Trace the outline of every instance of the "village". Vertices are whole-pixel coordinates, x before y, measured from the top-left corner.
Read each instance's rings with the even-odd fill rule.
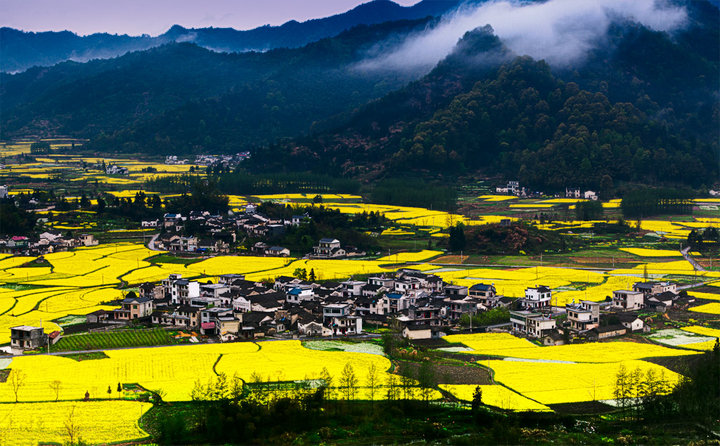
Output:
[[[171,275],[160,283],[142,283],[136,292],[130,291],[115,310],[98,310],[87,315],[84,328],[90,331],[103,331],[132,327],[159,327],[193,333],[195,341],[224,342],[265,338],[349,337],[377,333],[379,328],[393,329],[409,340],[437,339],[452,333],[483,332],[507,332],[548,345],[601,340],[649,330],[640,314],[661,314],[672,308],[685,308],[696,300],[671,282],[636,282],[630,290],[617,290],[603,302],[585,301],[569,303],[562,307],[553,306],[552,289],[542,285],[528,287],[523,298],[510,298],[498,294],[494,284],[478,283],[469,287],[447,283],[437,276],[410,269],[400,269],[396,273],[371,276],[366,280],[314,281],[315,271],[299,270],[295,277],[282,276],[269,283],[246,280],[243,274],[226,274],[219,276],[216,283],[187,280],[179,274]],[[45,335],[40,327],[21,326],[11,328],[11,347],[18,352],[41,348],[62,338],[58,331]],[[472,327],[472,317],[492,310],[501,313],[501,320],[491,326]]]

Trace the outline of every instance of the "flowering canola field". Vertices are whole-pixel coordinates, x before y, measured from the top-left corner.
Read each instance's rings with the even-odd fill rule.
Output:
[[[365,353],[311,350],[303,347],[299,341],[272,341],[255,343],[248,342],[114,350],[105,351],[108,358],[94,360],[76,361],[67,357],[43,355],[15,357],[10,364],[11,373],[25,373],[25,386],[19,391],[19,402],[35,402],[51,400],[56,397],[49,384],[58,379],[61,384],[59,400],[72,400],[82,398],[87,390],[92,398],[106,398],[108,385],[112,389],[111,397],[118,396],[114,391],[119,383],[137,383],[149,390],[164,390],[166,401],[185,401],[190,399],[191,392],[196,381],[206,382],[220,373],[225,373],[229,376],[237,375],[247,381],[251,381],[254,375],[259,375],[263,382],[317,379],[325,367],[334,378],[336,386],[345,364],[351,364],[359,379],[360,397],[366,394],[365,379],[370,364],[375,364],[380,384],[385,382],[391,365],[389,360],[382,356]],[[0,402],[15,402],[15,396],[9,383],[0,383]],[[384,399],[384,392],[378,392],[374,398]],[[440,395],[433,393],[434,399]]]
[[[476,388],[480,387],[482,394],[481,400],[483,404],[493,406],[504,410],[523,411],[551,411],[548,407],[527,398],[501,385],[482,385],[464,384],[458,385],[442,384],[438,386],[462,401],[471,402],[473,398]]]
[[[71,420],[77,425],[81,441],[89,444],[108,443],[123,439],[127,440],[144,438],[149,435],[138,426],[138,419],[153,405],[149,404],[129,401],[74,401],[72,402],[57,402],[6,404],[0,404],[0,445],[27,446],[51,442],[63,444],[69,441],[65,423]]]
[[[644,372],[651,369],[672,383],[677,382],[681,376],[662,367],[640,359],[654,357],[694,355],[697,351],[674,349],[652,344],[642,344],[622,341],[542,347],[507,333],[485,333],[483,334],[453,335],[442,338],[449,342],[463,344],[473,349],[461,353],[501,357],[505,359],[479,360],[479,364],[493,370],[493,380],[542,405],[612,399],[617,371],[622,363],[629,371],[639,368]],[[457,390],[467,392],[467,388]]]
[[[228,273],[245,274],[249,280],[272,279],[282,275],[291,276],[297,268],[305,268],[308,273],[313,268],[318,279],[344,279],[356,274],[381,273],[396,270],[398,266],[390,268],[385,265],[396,260],[385,259],[373,260],[299,260],[292,258],[280,258],[245,256],[219,256],[188,265],[161,263],[153,264],[148,260],[159,252],[150,250],[141,244],[119,243],[77,249],[72,251],[47,254],[43,257],[52,267],[21,267],[36,257],[0,257],[0,343],[9,343],[9,328],[18,325],[41,325],[48,331],[60,330],[59,326],[50,321],[69,315],[84,315],[100,309],[110,310],[116,307],[104,303],[123,298],[123,292],[118,288],[122,283],[128,286],[136,286],[144,282],[157,282],[167,278],[169,274],[180,273],[186,278],[213,277]],[[441,253],[437,251],[422,251],[417,253],[402,253],[397,255],[400,262],[423,260]],[[420,270],[435,268],[427,263],[413,267]]]
[[[662,367],[645,361],[632,360],[604,363],[567,363],[528,361],[486,360],[478,362],[494,371],[494,380],[512,389],[526,397],[546,405],[551,404],[609,400],[614,398],[613,393],[615,386],[616,376],[621,364],[631,371],[639,368],[644,373],[651,369],[659,376],[663,375],[668,382],[674,384],[681,378],[678,374]]]
[[[636,360],[653,357],[682,356],[695,354],[695,352],[678,350],[652,344],[644,344],[621,341],[540,347],[524,339],[518,338],[508,333],[485,333],[481,334],[452,335],[442,338],[449,342],[461,343],[473,349],[462,353],[498,356],[520,359],[572,362],[601,363],[613,363],[625,360]]]

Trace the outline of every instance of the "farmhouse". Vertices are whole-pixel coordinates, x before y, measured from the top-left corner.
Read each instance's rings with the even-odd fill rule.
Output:
[[[30,350],[39,348],[48,344],[48,335],[44,333],[43,327],[38,327],[22,325],[22,326],[11,327],[11,348],[17,350]]]
[[[618,290],[613,292],[612,307],[623,310],[629,311],[641,309],[644,305],[644,293],[641,291]]]

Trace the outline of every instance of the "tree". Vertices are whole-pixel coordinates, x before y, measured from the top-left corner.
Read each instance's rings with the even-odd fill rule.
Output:
[[[575,215],[577,220],[589,221],[590,220],[596,220],[600,219],[603,215],[603,209],[601,201],[590,200],[592,201],[580,201],[576,203],[575,208]]]
[[[19,369],[11,370],[8,381],[10,381],[11,387],[14,393],[15,397],[15,401],[17,404],[19,397],[19,392],[22,387],[24,387],[26,378],[27,376],[25,372]]]
[[[323,387],[326,389],[325,392],[327,399],[332,399],[333,379],[332,375],[329,372],[324,366],[321,372],[320,379],[323,383]]]
[[[480,408],[483,403],[482,402],[482,389],[478,386],[477,385],[474,391],[472,402],[472,410],[473,414],[477,413],[478,409]]]
[[[464,226],[462,223],[458,223],[458,224],[450,228],[449,233],[449,250],[452,252],[456,252],[464,250],[466,245],[466,239],[464,231]]]
[[[323,198],[322,195],[318,194],[313,198],[313,203],[318,204],[323,202]]]
[[[310,272],[308,276],[308,280],[311,282],[313,282],[316,280],[316,276],[314,270],[314,268],[311,268]]]
[[[53,391],[55,394],[55,401],[57,402],[59,399],[59,395],[61,388],[61,381],[57,380],[55,380],[50,383],[50,387]]]
[[[104,199],[100,197],[100,198],[97,199],[96,213],[101,214],[105,211],[106,205],[106,203]]]
[[[91,202],[88,198],[84,192],[81,197],[80,203],[80,207],[83,209],[89,209],[91,206]]]
[[[392,374],[388,374],[386,385],[387,390],[386,391],[386,400],[391,401],[398,399],[399,393],[397,376],[391,373]]]
[[[80,431],[80,427],[76,419],[75,410],[77,406],[72,406],[64,422],[64,426],[68,437],[68,444],[71,445],[81,444]]]
[[[435,370],[431,361],[425,360],[420,365],[418,372],[418,383],[420,387],[420,396],[427,404],[431,398],[436,382]]]
[[[353,368],[350,363],[346,363],[341,375],[340,380],[340,384],[342,388],[345,395],[345,399],[349,401],[355,398],[355,395],[357,391],[358,380]]]
[[[412,370],[407,362],[401,361],[398,372],[400,376],[400,385],[402,389],[403,399],[406,400],[410,400],[414,399],[414,395],[415,391],[414,382],[412,374]]]
[[[366,382],[368,389],[369,395],[371,402],[375,400],[374,399],[375,393],[379,383],[378,381],[379,379],[378,371],[375,363],[371,363],[367,373]]]
[[[300,279],[304,281],[307,280],[307,270],[304,268],[296,268],[293,273],[293,277]]]
[[[621,364],[618,371],[616,375],[616,381],[614,390],[613,395],[615,399],[618,403],[622,411],[624,412],[628,404],[629,396],[630,396],[629,389],[629,377],[628,373],[624,364]]]

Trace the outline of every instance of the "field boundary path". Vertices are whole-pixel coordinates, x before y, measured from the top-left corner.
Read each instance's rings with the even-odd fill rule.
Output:
[[[305,341],[324,341],[328,340],[341,341],[344,339],[363,340],[376,339],[382,336],[374,333],[365,333],[365,334],[354,336],[337,336],[324,338],[301,336],[289,338],[277,338],[258,340],[243,340],[239,341],[218,343],[208,342],[202,342],[194,344],[171,344],[143,346],[117,347],[98,349],[63,351],[52,351],[48,353],[36,353],[31,356],[62,356],[87,353],[95,353],[120,350],[147,349],[156,348],[171,348],[175,347],[226,344],[247,343],[253,343],[257,345],[261,348],[260,343],[265,342],[290,341],[292,340]],[[17,354],[13,355],[0,356],[0,359],[28,356],[30,355]]]
[[[700,265],[690,254],[691,247],[689,246],[685,248],[684,248],[680,251],[684,259],[690,263],[694,268],[695,270],[700,271],[706,271],[705,268]]]
[[[153,251],[161,251],[155,248],[155,242],[160,235],[160,233],[157,233],[156,235],[155,233],[148,243],[147,248]]]

